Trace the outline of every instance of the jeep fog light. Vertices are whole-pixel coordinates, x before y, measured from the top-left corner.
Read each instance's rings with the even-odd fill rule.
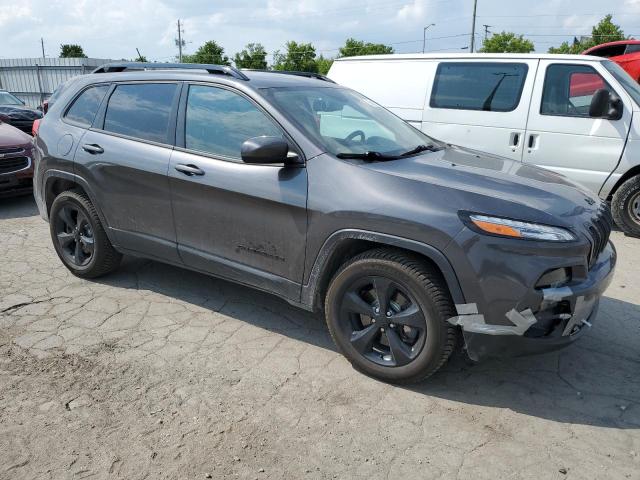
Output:
[[[556,268],[558,269],[551,270],[542,275],[536,284],[536,289],[549,288],[557,288],[565,285],[570,282],[571,278],[571,272],[570,268]]]

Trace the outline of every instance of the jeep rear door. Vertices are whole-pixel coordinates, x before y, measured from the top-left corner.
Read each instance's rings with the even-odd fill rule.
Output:
[[[279,125],[251,99],[236,90],[221,86],[190,84],[183,91],[178,119],[176,147],[172,155],[169,173],[179,252],[185,264],[194,268],[298,300],[303,272],[307,222],[306,206],[307,196],[307,168],[246,164],[241,160],[240,147],[245,140],[259,136],[286,136]]]
[[[75,158],[76,172],[88,181],[105,216],[118,244],[122,248],[163,260],[179,262],[177,251],[167,172],[175,135],[175,118],[179,97],[180,84],[175,82],[138,82],[114,84],[103,103],[92,128],[86,131],[79,144]]]

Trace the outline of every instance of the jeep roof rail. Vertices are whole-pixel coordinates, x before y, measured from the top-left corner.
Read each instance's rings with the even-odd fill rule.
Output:
[[[290,75],[298,76],[303,77],[312,78],[332,83],[336,83],[336,82],[322,74],[312,72],[296,71],[282,71],[276,70],[254,69],[242,69],[242,71],[259,72]]]
[[[243,80],[249,80],[249,78],[237,69],[231,66],[208,64],[163,63],[137,62],[119,62],[105,64],[95,69],[92,73],[108,73],[121,72],[135,70],[155,70],[172,69],[195,70],[204,70],[211,74],[219,74],[231,76]]]

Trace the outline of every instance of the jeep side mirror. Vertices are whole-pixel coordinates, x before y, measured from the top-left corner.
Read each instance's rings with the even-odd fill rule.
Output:
[[[261,136],[248,139],[241,145],[241,155],[243,162],[251,164],[277,164],[294,165],[300,163],[298,155],[289,151],[289,146],[286,140],[280,137],[270,136]]]
[[[621,99],[614,93],[607,89],[598,89],[593,95],[589,110],[589,116],[593,118],[604,118],[614,120],[622,118],[623,106]]]

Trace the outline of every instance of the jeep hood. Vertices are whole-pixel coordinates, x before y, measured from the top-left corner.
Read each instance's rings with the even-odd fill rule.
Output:
[[[446,195],[452,208],[552,224],[569,226],[594,214],[601,204],[600,199],[580,185],[555,172],[497,156],[455,146],[448,146],[441,150],[394,161],[366,163],[362,167],[425,184],[425,195]]]

